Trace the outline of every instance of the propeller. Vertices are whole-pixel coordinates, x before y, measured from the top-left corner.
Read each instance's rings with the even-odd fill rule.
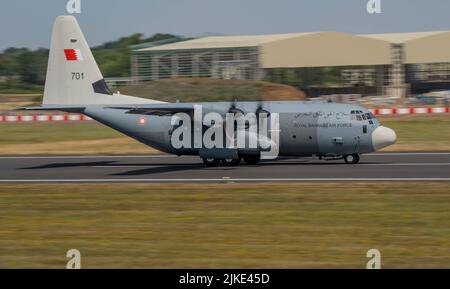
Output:
[[[264,103],[261,99],[257,104],[255,108],[254,112],[256,119],[253,120],[256,121],[257,129],[256,135],[250,136],[251,137],[255,137],[259,139],[260,116],[262,114],[264,114],[267,118],[270,116],[270,112],[266,109],[264,107]],[[232,113],[237,120],[240,116],[244,117],[245,113],[244,109],[238,107],[238,103],[236,99],[230,103],[230,105],[228,109],[228,113]],[[245,121],[245,125],[243,129],[247,130],[251,127],[249,126],[254,124],[252,120],[250,124],[249,121]],[[238,123],[236,120],[234,123],[234,128],[235,134],[238,129]],[[265,141],[270,140],[270,138],[265,137]]]
[[[240,109],[236,107],[237,100],[235,99],[232,103],[228,111],[228,113],[233,113],[234,115],[239,114],[244,115],[244,114],[243,110]]]
[[[259,115],[264,113],[265,114],[266,114],[268,118],[270,116],[270,112],[264,109],[263,104],[263,102],[261,101],[259,101],[255,113],[259,121]]]

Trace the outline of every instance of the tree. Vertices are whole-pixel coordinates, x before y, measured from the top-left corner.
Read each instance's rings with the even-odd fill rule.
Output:
[[[26,48],[12,48],[5,49],[0,55],[0,76],[18,76],[24,85],[43,85],[45,81],[49,50],[43,48],[32,51]],[[130,46],[150,42],[159,41],[167,39],[176,38],[176,36],[169,34],[156,34],[148,38],[144,38],[142,34],[137,33],[130,36],[121,38],[116,41],[109,42],[93,48],[92,50],[97,62],[105,77],[121,77],[130,75]]]

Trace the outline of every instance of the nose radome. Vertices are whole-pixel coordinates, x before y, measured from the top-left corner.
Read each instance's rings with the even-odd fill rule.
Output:
[[[373,131],[372,136],[372,144],[375,151],[393,144],[396,142],[397,138],[395,131],[389,128],[383,126],[379,126]]]

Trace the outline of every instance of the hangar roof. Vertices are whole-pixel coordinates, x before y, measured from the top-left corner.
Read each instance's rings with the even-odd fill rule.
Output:
[[[434,31],[432,32],[423,32],[401,33],[396,33],[374,34],[362,34],[358,36],[361,36],[366,37],[374,39],[382,40],[397,44],[400,44],[405,43],[409,41],[416,40],[426,37],[437,35],[444,33],[448,33],[450,31]]]
[[[140,49],[137,51],[151,51],[172,50],[195,49],[208,49],[227,48],[250,47],[260,46],[266,43],[283,40],[291,38],[306,36],[315,33],[295,33],[283,34],[261,35],[232,36],[211,36],[199,38],[191,40],[183,41],[170,44]]]
[[[261,66],[264,68],[282,68],[313,67],[350,66],[381,65],[390,63],[390,54],[391,44],[385,41],[337,32],[322,32],[267,43],[260,46],[260,52]]]
[[[139,52],[155,52],[184,50],[219,49],[249,47],[258,47],[260,51],[260,64],[262,68],[307,67],[348,66],[379,65],[387,65],[391,63],[391,44],[403,44],[405,56],[404,60],[406,64],[450,62],[450,31],[436,31],[432,32],[399,33],[354,35],[340,32],[319,32],[264,35],[234,36],[212,36],[135,50]]]

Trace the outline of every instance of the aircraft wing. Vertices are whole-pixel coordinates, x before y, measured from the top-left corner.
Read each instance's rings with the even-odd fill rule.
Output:
[[[132,114],[153,115],[161,116],[168,115],[172,115],[177,113],[182,112],[190,114],[194,112],[194,104],[165,103],[160,104],[123,105],[111,106],[105,106],[104,109],[111,109],[126,110],[126,113]],[[44,106],[21,107],[17,108],[17,110],[24,110],[43,111],[56,110],[70,112],[77,112],[79,113],[84,111],[86,107],[84,106],[62,105],[42,105]]]
[[[126,110],[126,113],[133,114],[149,115],[164,116],[169,115],[173,115],[177,113],[184,113],[193,114],[194,110],[194,104],[172,103],[164,103],[162,104],[147,104],[141,105],[109,106],[104,108],[113,109]]]
[[[192,115],[194,114],[195,105],[191,103],[156,103],[152,104],[140,104],[122,105],[104,106],[105,109],[110,109],[125,110],[129,114],[149,115],[162,116],[168,116],[173,115],[177,113],[186,113]],[[19,110],[35,110],[39,111],[52,110],[57,110],[61,111],[81,113],[85,110],[86,106],[62,105],[43,105],[45,106],[23,107],[16,108]],[[203,107],[203,113],[207,113],[213,111],[222,114],[228,113],[227,107],[223,107],[219,106],[212,107],[208,106],[209,107]]]

